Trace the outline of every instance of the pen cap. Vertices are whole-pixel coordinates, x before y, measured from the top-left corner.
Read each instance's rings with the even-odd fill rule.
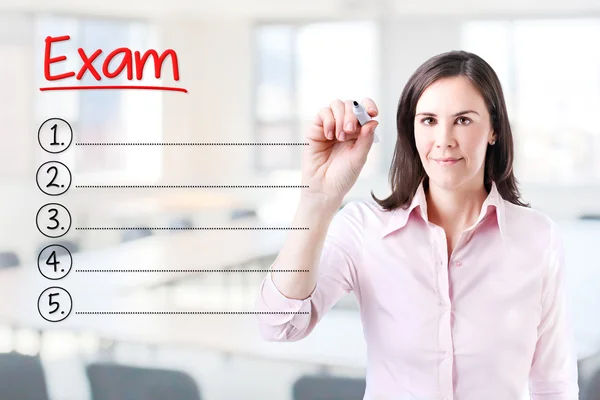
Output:
[[[365,124],[371,120],[371,118],[368,114],[365,109],[362,105],[355,101],[353,103],[353,111],[358,120],[361,125],[361,126]],[[378,143],[381,141],[376,133],[374,135],[374,143]]]
[[[371,118],[366,111],[363,105],[355,101],[353,103],[353,111],[357,118],[360,124],[363,125],[369,121],[371,120]]]

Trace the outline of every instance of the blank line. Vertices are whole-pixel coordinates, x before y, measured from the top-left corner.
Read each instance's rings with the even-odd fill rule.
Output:
[[[76,188],[308,188],[308,185],[75,185]]]
[[[82,146],[262,146],[306,146],[310,143],[290,142],[79,142],[75,145]]]
[[[209,273],[232,272],[238,273],[239,272],[247,272],[245,273],[254,272],[309,272],[309,270],[284,270],[278,269],[274,270],[268,269],[202,269],[184,269],[164,270],[140,269],[136,270],[126,269],[111,269],[107,270],[87,269],[76,269],[75,272],[90,272],[94,273],[105,272],[111,273],[116,272],[124,272],[128,273],[133,272],[141,272],[145,273],[152,272],[160,273],[181,272],[199,272],[204,273],[209,272]]]
[[[76,227],[75,230],[308,230],[308,227]]]
[[[264,314],[273,315],[305,314],[310,312],[270,312],[248,311],[78,311],[74,314],[91,315],[183,315],[187,314],[198,315],[266,315]]]

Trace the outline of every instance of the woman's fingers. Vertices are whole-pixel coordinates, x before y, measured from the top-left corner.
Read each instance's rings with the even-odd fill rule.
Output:
[[[321,118],[323,122],[323,130],[325,138],[329,139],[329,140],[333,139],[333,133],[335,129],[335,120],[330,108],[324,107],[320,113]]]
[[[312,130],[311,139],[316,140],[336,140],[340,141],[353,140],[357,139],[363,127],[360,125],[354,113],[354,109],[353,100],[341,101],[339,98],[330,103],[329,107],[323,107],[315,117],[313,124],[314,126]],[[362,104],[370,116],[374,117],[378,115],[378,108],[372,99],[368,98],[364,98]]]
[[[352,100],[346,100],[344,103],[345,112],[343,124],[344,128],[344,134],[343,141],[351,139],[355,139],[360,131],[360,126],[356,117],[353,110],[354,106]]]
[[[345,108],[344,104],[341,100],[337,99],[330,103],[330,107],[333,114],[333,117],[335,121],[335,137],[337,140],[341,140],[342,133],[344,132],[343,121],[344,123]]]
[[[365,97],[362,101],[361,105],[362,104],[366,110],[368,114],[372,117],[374,117],[378,115],[378,109],[375,103],[371,98]]]

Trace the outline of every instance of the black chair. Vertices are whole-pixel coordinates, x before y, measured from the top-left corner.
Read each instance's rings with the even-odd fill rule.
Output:
[[[123,365],[112,363],[91,363],[86,366],[86,373],[91,387],[91,400],[167,400],[201,400],[201,393],[195,381],[187,374],[180,371],[161,369],[153,369]]]
[[[578,382],[580,390],[580,400],[600,400],[600,352],[598,352],[578,360]]]
[[[40,246],[38,250],[38,254],[46,247],[50,245],[60,245],[64,247],[72,254],[76,253],[80,251],[80,247],[78,242],[72,240],[64,239],[62,240],[57,240],[50,242],[46,242]],[[56,252],[58,257],[59,256],[67,252],[57,247]]]
[[[0,252],[0,268],[4,268],[15,267],[19,265],[20,261],[18,255],[14,252],[10,251],[6,251],[4,252]]]
[[[68,250],[71,254],[76,253],[80,251],[80,247],[78,243],[78,242],[70,240],[60,240],[56,242],[55,243],[63,246],[68,249]]]
[[[40,357],[24,355],[13,352],[9,353],[0,354],[0,398],[8,400],[49,400],[46,379]]]
[[[121,237],[121,241],[122,243],[129,242],[135,240],[141,239],[147,237],[152,236],[153,232],[151,229],[136,229],[132,230],[125,230]]]
[[[581,389],[581,393],[580,400],[600,400],[600,368],[595,371],[595,372],[592,376]]]
[[[257,217],[257,213],[255,210],[251,209],[235,209],[231,211],[230,218],[232,221],[247,218],[253,218]]]
[[[170,220],[168,226],[171,228],[178,228],[176,229],[183,228],[190,228],[194,227],[192,221],[188,218],[177,218]]]
[[[366,381],[362,379],[342,377],[326,376],[301,376],[294,384],[292,390],[294,400],[362,400],[364,396],[366,387]]]

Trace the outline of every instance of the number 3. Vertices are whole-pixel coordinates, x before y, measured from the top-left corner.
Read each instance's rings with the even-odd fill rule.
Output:
[[[55,222],[57,224],[53,226],[47,226],[48,229],[57,229],[60,225],[59,221],[55,218],[58,214],[58,210],[54,208],[47,210],[50,212],[54,211],[54,215],[48,219]]]

